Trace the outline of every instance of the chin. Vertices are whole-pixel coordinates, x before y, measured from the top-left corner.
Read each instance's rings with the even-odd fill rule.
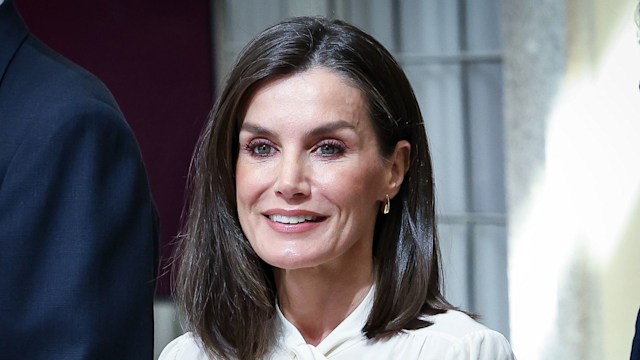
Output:
[[[280,254],[279,256],[271,253],[271,256],[260,256],[264,261],[275,268],[278,268],[284,270],[293,270],[316,267],[323,263],[322,259],[321,259],[316,256],[311,256],[300,254]]]

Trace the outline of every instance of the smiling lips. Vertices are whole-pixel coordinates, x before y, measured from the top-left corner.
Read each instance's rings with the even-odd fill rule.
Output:
[[[269,215],[269,219],[272,221],[279,223],[288,224],[295,224],[302,223],[306,221],[317,221],[318,217],[316,216],[309,215],[299,216],[293,216],[279,215],[275,214],[277,215]]]
[[[308,231],[316,227],[328,217],[308,214],[294,214],[290,215],[276,214],[265,214],[268,223],[273,230],[283,233],[299,233]]]

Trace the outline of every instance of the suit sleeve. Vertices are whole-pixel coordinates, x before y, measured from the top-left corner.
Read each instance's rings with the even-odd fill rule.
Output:
[[[0,316],[3,328],[0,349],[7,358],[42,359],[151,359],[153,352],[153,316],[154,258],[156,252],[157,230],[156,214],[138,147],[131,132],[117,109],[98,100],[52,111],[49,123],[39,123],[28,132],[13,155],[2,183],[0,225],[7,244],[0,269],[3,273],[0,288],[12,289],[11,293],[0,295]]]
[[[636,329],[632,344],[632,347],[630,359],[633,360],[640,360],[640,309],[639,311],[636,320]]]

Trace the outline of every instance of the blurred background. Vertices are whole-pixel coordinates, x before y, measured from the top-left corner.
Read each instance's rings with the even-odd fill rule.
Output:
[[[320,15],[347,20],[373,35],[393,53],[407,72],[421,105],[434,158],[441,244],[444,259],[446,295],[455,304],[480,314],[482,322],[506,335],[519,359],[623,359],[629,356],[640,295],[640,51],[634,16],[635,0],[191,0],[187,1],[61,0],[52,3],[39,0],[15,0],[32,32],[62,54],[99,76],[113,92],[140,144],[161,219],[161,258],[155,309],[156,356],[167,343],[182,333],[170,296],[170,264],[184,200],[184,190],[191,152],[218,90],[239,51],[254,35],[277,20],[298,15]]]

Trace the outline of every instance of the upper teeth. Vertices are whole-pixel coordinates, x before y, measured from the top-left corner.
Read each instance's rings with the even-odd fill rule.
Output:
[[[281,223],[290,224],[295,224],[300,223],[311,220],[315,220],[317,218],[314,216],[309,215],[299,216],[294,216],[274,215],[270,215],[269,217],[272,221]]]

